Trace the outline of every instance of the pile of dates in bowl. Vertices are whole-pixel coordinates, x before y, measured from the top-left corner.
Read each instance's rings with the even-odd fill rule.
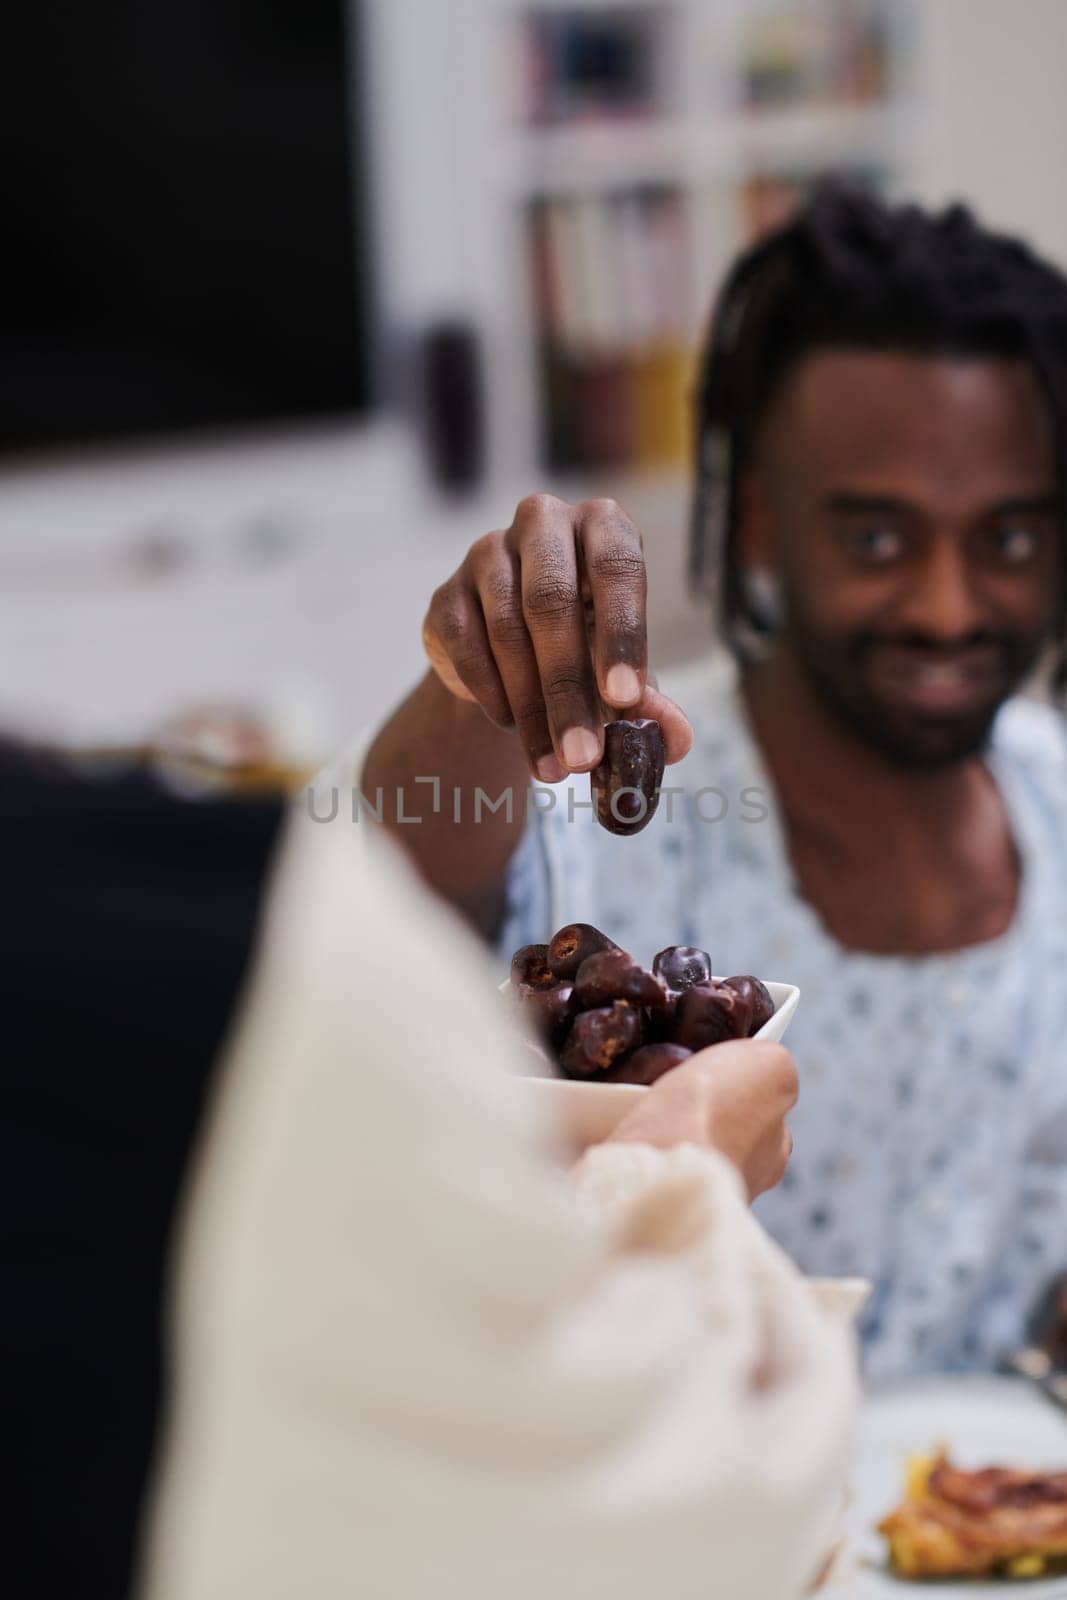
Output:
[[[570,1079],[588,1082],[648,1086],[699,1049],[729,1040],[754,1036],[770,1022],[777,1006],[765,983],[752,976],[713,978],[710,955],[695,946],[671,946],[658,952],[648,970],[592,925],[576,923],[561,928],[548,943],[524,946],[511,958],[510,983],[503,986],[516,1010],[527,1018],[543,1045],[542,1064]]]

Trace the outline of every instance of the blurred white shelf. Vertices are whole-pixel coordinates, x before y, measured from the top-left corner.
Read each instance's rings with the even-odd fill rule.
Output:
[[[652,117],[622,121],[514,131],[500,148],[499,177],[504,188],[518,195],[554,192],[619,185],[674,182],[688,173],[692,146],[690,126],[682,119]]]
[[[717,122],[710,120],[696,134],[699,166],[709,174],[743,178],[755,172],[784,173],[812,167],[894,162],[909,148],[914,118],[909,108],[897,102],[871,105],[830,104],[821,106],[747,112]]]
[[[894,164],[911,146],[912,118],[906,106],[894,105],[831,105],[780,110],[754,110],[697,119],[660,118],[515,132],[502,142],[498,153],[497,180],[506,193],[516,197],[652,184],[688,186],[715,179],[744,180],[756,172],[785,173],[819,167]]]

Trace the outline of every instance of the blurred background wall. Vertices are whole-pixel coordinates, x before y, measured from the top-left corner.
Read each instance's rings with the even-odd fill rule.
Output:
[[[1067,190],[1058,174],[1054,151],[1067,148],[1067,98],[1062,91],[1067,60],[1067,7],[1054,0],[1023,0],[1006,6],[998,0],[930,0],[920,8],[919,65],[925,81],[923,129],[914,176],[913,192],[933,204],[962,196],[986,213],[991,222],[1024,235],[1062,264],[1067,263]]]
[[[480,532],[506,524],[521,493],[549,487],[569,498],[614,493],[643,526],[650,556],[653,654],[663,664],[707,648],[708,621],[683,593],[692,360],[716,283],[735,250],[786,214],[819,175],[835,172],[895,197],[965,201],[1066,263],[1067,7],[1059,0],[521,0],[185,0],[101,0],[72,23],[18,22],[0,114],[9,291],[0,314],[0,723],[85,748],[143,742],[167,720],[199,706],[243,707],[266,722],[291,758],[308,762],[383,714],[420,670],[419,623],[430,593]]]

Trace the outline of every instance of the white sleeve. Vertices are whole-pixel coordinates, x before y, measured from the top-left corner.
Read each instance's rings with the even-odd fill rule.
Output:
[[[720,1157],[692,1148],[599,1147],[570,1175],[513,1076],[514,1041],[493,1003],[496,975],[461,927],[418,889],[391,849],[341,818],[333,825],[294,822],[275,889],[267,934],[198,1162],[179,1252],[173,1333],[177,1374],[170,1429],[144,1545],[142,1600],[451,1600],[644,1600],[789,1599],[816,1565],[837,1511],[854,1397],[852,1337],[818,1311],[802,1281],[761,1232],[743,1203],[738,1176]]]

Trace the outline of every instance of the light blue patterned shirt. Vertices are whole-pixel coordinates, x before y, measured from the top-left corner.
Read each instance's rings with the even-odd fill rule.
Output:
[[[783,1185],[757,1202],[757,1214],[799,1265],[812,1275],[868,1275],[876,1286],[864,1327],[867,1374],[876,1381],[924,1371],[988,1367],[1020,1338],[1026,1313],[1051,1275],[1067,1267],[1067,733],[1057,712],[1027,701],[1012,700],[996,720],[989,762],[1007,806],[1022,864],[1021,899],[1011,928],[996,940],[950,954],[897,958],[847,950],[830,935],[794,883],[769,778],[747,723],[732,667],[709,662],[662,686],[688,713],[696,732],[693,751],[664,781],[684,788],[639,836],[619,840],[594,824],[585,779],[536,792],[538,808],[554,793],[554,809],[533,815],[510,869],[502,956],[572,920],[593,922],[646,964],[662,946],[684,942],[709,949],[717,974],[750,973],[799,985],[803,996],[789,1036],[801,1077],[801,1100],[791,1119],[796,1152]]]

